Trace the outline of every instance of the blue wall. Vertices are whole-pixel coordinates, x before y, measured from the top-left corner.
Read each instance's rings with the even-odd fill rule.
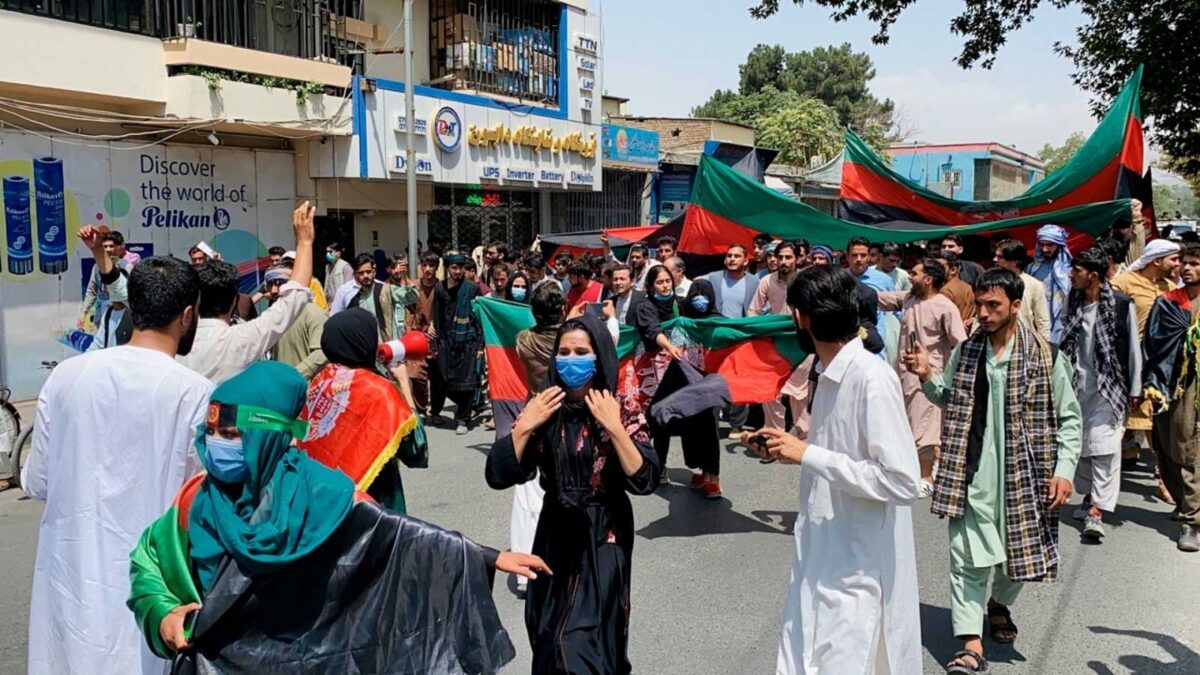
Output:
[[[923,187],[929,187],[931,183],[941,183],[943,168],[957,169],[962,172],[960,185],[954,190],[953,199],[971,201],[974,197],[975,176],[974,171],[974,160],[993,158],[989,151],[959,151],[931,150],[927,152],[909,152],[891,155],[892,161],[891,167],[893,171]],[[1042,172],[1030,169],[1031,176],[1030,186],[1043,178]],[[1012,162],[1003,157],[1000,161]]]

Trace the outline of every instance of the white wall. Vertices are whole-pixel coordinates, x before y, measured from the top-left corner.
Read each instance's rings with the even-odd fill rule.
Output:
[[[385,39],[390,35],[385,44],[373,45],[373,48],[395,48],[404,47],[404,30],[402,22],[404,0],[368,0],[364,7],[364,21],[383,26]],[[429,81],[430,65],[429,38],[430,30],[428,0],[418,0],[414,3],[412,32],[414,44],[413,61],[414,77],[419,84]],[[392,54],[369,54],[365,56],[364,66],[367,77],[404,81],[404,53]]]
[[[290,216],[295,200],[294,160],[291,153],[190,145],[159,145],[141,149],[132,144],[112,143],[90,147],[18,132],[0,132],[0,176],[32,176],[32,159],[50,155],[63,161],[68,269],[57,276],[41,272],[36,255],[33,273],[15,274],[9,270],[7,221],[0,230],[4,265],[0,275],[0,376],[18,400],[35,397],[47,374],[37,366],[43,360],[61,360],[77,353],[59,340],[75,328],[86,280],[84,260],[92,257],[77,237],[80,226],[94,224],[120,230],[131,247],[146,246],[156,255],[169,254],[186,259],[188,248],[204,239],[245,274],[253,274],[253,261],[274,244],[292,247]],[[166,226],[167,215],[177,223],[182,215],[192,227]],[[33,228],[38,236],[36,199],[31,205]]]
[[[85,26],[65,21],[0,10],[0,82],[10,83],[140,101],[161,103],[166,101],[166,73],[161,40],[113,30]]]

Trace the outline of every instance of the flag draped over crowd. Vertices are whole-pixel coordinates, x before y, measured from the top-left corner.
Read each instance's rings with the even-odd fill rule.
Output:
[[[872,241],[894,241],[900,243],[929,240],[949,233],[976,234],[1006,230],[1032,244],[1032,231],[1046,223],[1058,224],[1088,236],[1097,236],[1118,222],[1128,222],[1131,216],[1129,199],[1083,204],[1064,209],[1012,218],[952,226],[910,221],[895,221],[870,225],[838,219],[781,194],[728,166],[707,156],[702,156],[679,246],[680,251],[701,255],[722,255],[731,244],[751,245],[755,234],[759,232],[787,240],[804,239],[841,250],[852,236],[862,236]]]
[[[680,317],[663,323],[663,328],[671,337],[673,343],[687,349],[702,349],[705,371],[726,379],[734,404],[760,403],[774,400],[787,378],[806,356],[797,344],[792,318],[786,315],[769,315],[734,319],[724,318],[692,319]],[[474,303],[474,310],[481,323],[484,339],[490,395],[493,406],[507,410],[513,417],[529,395],[524,367],[516,349],[516,337],[519,332],[535,325],[529,305],[479,297]],[[637,373],[643,370],[650,356],[642,347],[634,328],[626,326],[621,328],[617,350],[621,374],[619,384],[623,392],[639,385]]]
[[[1048,216],[1055,212],[1072,207],[1138,196],[1143,170],[1143,136],[1140,90],[1142,71],[1140,66],[1128,81],[1090,137],[1066,165],[1012,199],[997,201],[954,200],[925,188],[894,171],[855,134],[847,132],[838,212],[841,217],[854,222],[884,226],[895,221],[902,221],[957,226],[1044,214],[1049,222],[1059,222]]]

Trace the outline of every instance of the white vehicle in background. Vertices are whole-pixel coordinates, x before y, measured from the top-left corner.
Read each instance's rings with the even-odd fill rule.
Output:
[[[1200,234],[1200,225],[1198,225],[1196,220],[1166,220],[1158,222],[1159,231],[1166,234],[1172,240],[1179,240],[1185,231]]]

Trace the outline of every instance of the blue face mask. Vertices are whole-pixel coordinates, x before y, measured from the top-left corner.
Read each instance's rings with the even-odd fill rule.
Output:
[[[522,287],[515,287],[511,289],[511,295],[513,300],[519,302],[523,301],[526,296],[526,288]]]
[[[656,292],[654,295],[654,299],[664,302],[670,300],[675,297],[674,294],[661,294]]]
[[[560,355],[556,356],[556,369],[560,380],[565,387],[572,390],[578,390],[591,381],[596,371],[595,355],[589,353],[588,355],[566,356]]]
[[[333,264],[336,260],[335,255],[331,252],[326,252],[325,257],[329,264]]]
[[[696,295],[691,300],[691,304],[694,309],[699,312],[706,312],[710,306],[710,301],[708,297],[703,295]]]
[[[212,476],[223,483],[235,484],[244,482],[248,475],[248,468],[245,461],[241,439],[227,439],[212,435],[206,435],[205,442],[208,458],[207,467]]]

